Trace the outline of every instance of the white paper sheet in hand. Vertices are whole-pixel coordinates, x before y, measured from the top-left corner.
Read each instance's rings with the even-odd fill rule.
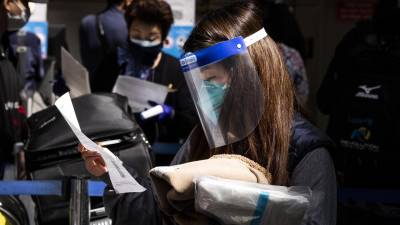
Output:
[[[67,85],[69,88],[71,93],[71,97],[73,98],[77,97],[91,93],[89,77],[89,74],[86,68],[82,65],[66,50],[63,48],[61,49],[62,67],[62,73]]]
[[[104,160],[106,165],[108,169],[110,179],[114,189],[118,193],[141,192],[147,190],[137,182],[130,174],[123,165],[122,161],[117,157],[113,153],[107,149],[99,146],[82,133],[72,103],[69,93],[66,93],[57,100],[55,104],[58,109],[67,122],[73,132],[84,147],[89,150],[98,152]]]
[[[113,89],[113,92],[120,94],[127,97],[129,101],[129,104],[134,112],[141,112],[152,107],[147,101],[152,101],[158,104],[163,104],[165,100],[168,93],[168,87],[158,84],[151,82],[128,76],[119,76]]]

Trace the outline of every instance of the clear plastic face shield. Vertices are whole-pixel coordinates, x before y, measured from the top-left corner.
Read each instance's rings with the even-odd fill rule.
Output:
[[[264,111],[264,98],[263,89],[257,71],[247,50],[250,45],[266,37],[268,33],[263,29],[246,38],[237,37],[227,41],[221,42],[207,48],[191,53],[187,53],[182,57],[180,61],[183,72],[193,99],[205,134],[210,148],[216,148],[237,142],[247,137],[257,126],[261,118]]]

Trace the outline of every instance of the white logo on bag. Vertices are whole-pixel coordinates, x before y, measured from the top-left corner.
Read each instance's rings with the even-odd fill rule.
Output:
[[[19,109],[20,105],[19,106],[19,102],[6,102],[4,105],[5,111],[11,111],[9,110]]]
[[[377,89],[381,88],[381,85],[376,86],[372,87],[367,87],[367,85],[362,85],[357,88],[364,90],[362,91],[364,92],[359,92],[355,95],[356,97],[372,99],[376,100],[380,98],[379,97],[377,94],[371,94],[371,92]]]
[[[54,117],[53,117],[46,121],[42,124],[39,126],[39,130],[40,129],[55,121],[56,119],[55,115]]]

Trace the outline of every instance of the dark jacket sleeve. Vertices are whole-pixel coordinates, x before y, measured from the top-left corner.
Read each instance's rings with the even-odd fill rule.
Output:
[[[292,186],[307,186],[311,188],[312,194],[310,205],[303,220],[303,225],[336,225],[336,219],[337,200],[336,178],[333,163],[329,154],[325,148],[318,148],[306,155],[296,167],[292,176],[290,184]]]
[[[107,184],[103,196],[103,200],[106,210],[107,215],[112,219],[114,225],[125,225],[129,224],[142,225],[157,225],[162,224],[162,214],[158,208],[152,188],[150,178],[148,177],[140,177],[134,169],[127,168],[132,175],[137,181],[140,184],[147,189],[145,192],[139,193],[134,193],[116,194],[111,185],[108,174],[105,174],[102,178]],[[182,147],[173,160],[173,164],[180,164],[185,162],[187,153],[189,150],[190,152],[189,145],[190,137]]]
[[[89,64],[88,61],[88,46],[87,48],[88,42],[88,17],[86,17],[81,21],[79,29],[79,35],[80,51],[81,59],[84,66],[86,66]]]
[[[147,190],[141,193],[134,193],[116,194],[112,187],[107,174],[103,179],[108,183],[104,192],[103,199],[104,203],[108,217],[112,219],[114,225],[122,225],[131,224],[134,220],[134,224],[141,225],[156,225],[161,224],[161,216],[156,203],[150,181],[150,178],[146,177],[139,177],[137,173],[133,170],[130,170],[132,176],[136,179],[138,183],[145,187]]]

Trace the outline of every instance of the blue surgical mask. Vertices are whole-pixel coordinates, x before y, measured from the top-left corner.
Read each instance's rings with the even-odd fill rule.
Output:
[[[201,108],[203,112],[215,125],[217,124],[221,109],[227,89],[227,85],[225,84],[219,84],[208,81],[203,81],[203,86],[201,91],[199,94],[199,103]]]

